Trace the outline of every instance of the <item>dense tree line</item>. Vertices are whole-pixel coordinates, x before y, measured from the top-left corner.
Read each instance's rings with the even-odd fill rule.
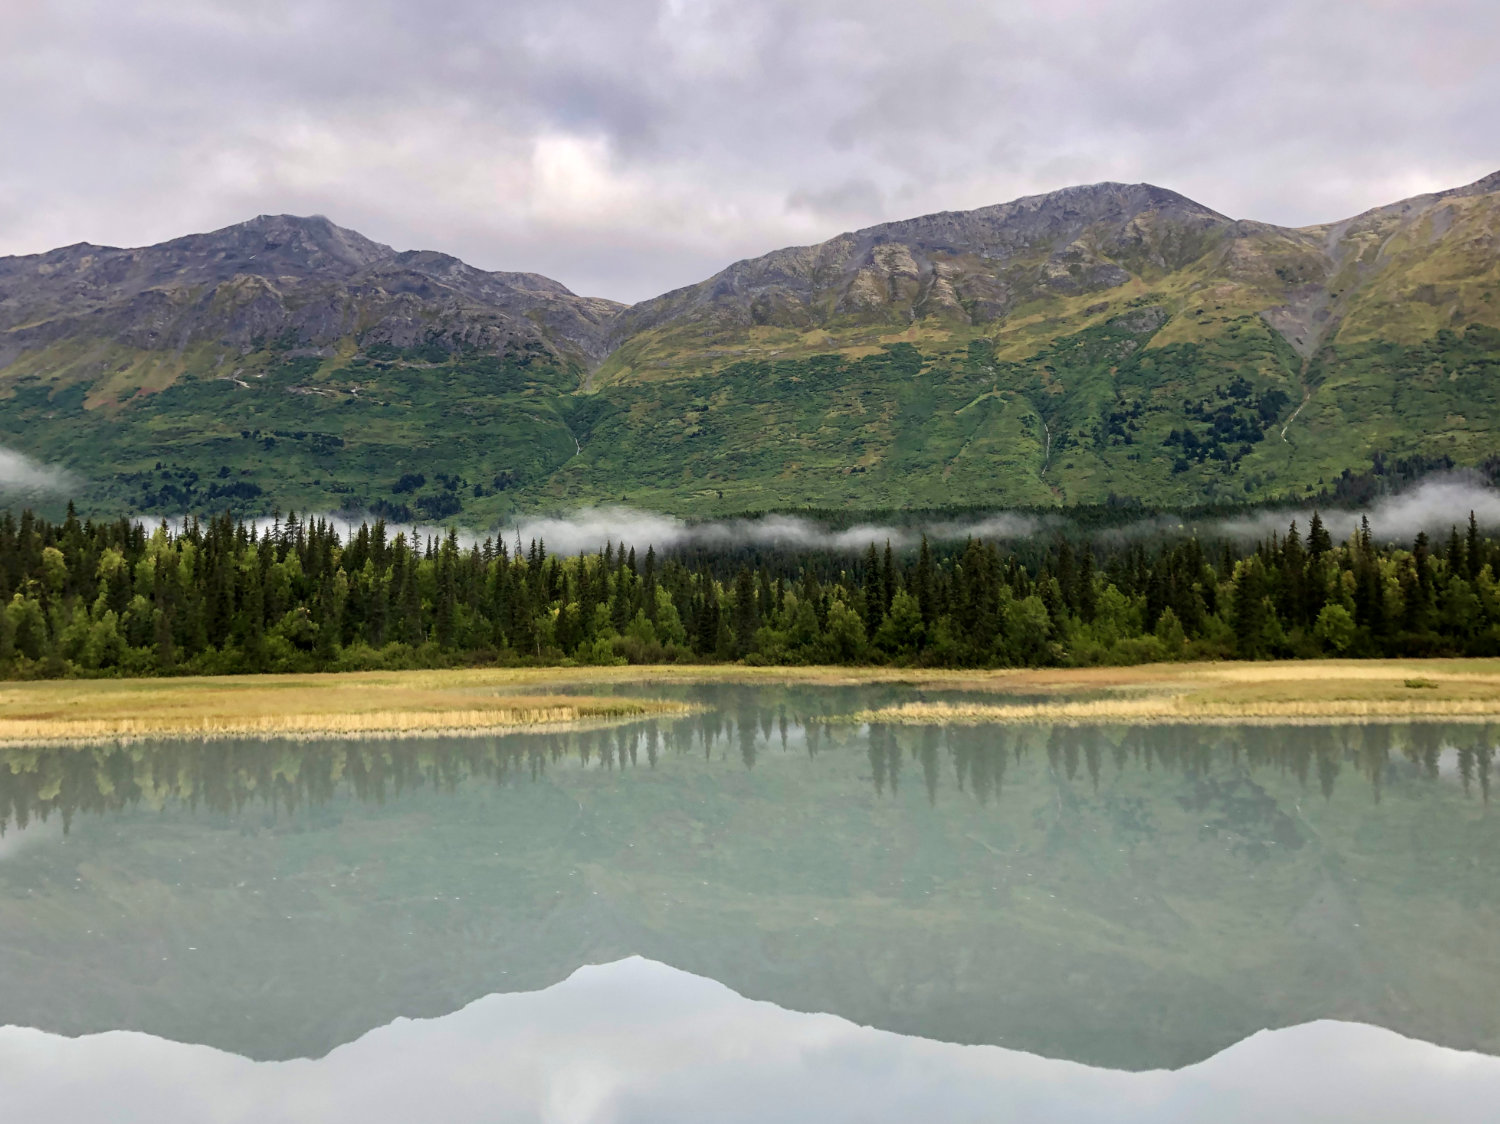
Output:
[[[887,546],[851,556],[704,548],[668,555],[613,546],[577,558],[550,555],[543,543],[461,543],[456,533],[416,540],[376,522],[343,537],[326,521],[288,517],[263,530],[227,516],[152,529],[131,521],[83,522],[70,511],[62,523],[25,514],[0,516],[0,672],[13,677],[433,666],[468,662],[605,663],[618,662],[887,663],[952,666],[1130,663],[1164,659],[1500,654],[1500,546],[1481,535],[1473,520],[1435,544],[1424,534],[1408,545],[1377,545],[1368,526],[1337,544],[1319,520],[1243,549],[1191,539],[1105,546],[1063,539],[1006,550],[985,540],[898,553]]]

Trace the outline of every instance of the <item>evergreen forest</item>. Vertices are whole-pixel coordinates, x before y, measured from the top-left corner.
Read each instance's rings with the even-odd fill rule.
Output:
[[[873,664],[954,667],[1126,664],[1175,659],[1500,655],[1500,543],[1482,535],[1474,520],[1434,542],[1424,533],[1408,544],[1382,544],[1367,523],[1343,542],[1335,542],[1319,518],[1254,544],[1165,537],[1152,543],[1060,538],[1004,546],[984,541],[843,553],[736,547],[639,551],[610,543],[594,554],[549,555],[545,543],[462,542],[457,533],[414,539],[377,521],[342,535],[328,521],[288,516],[263,529],[225,516],[173,526],[80,520],[71,510],[62,522],[27,512],[0,515],[0,673],[12,678],[375,669],[492,664],[598,665],[626,663]]]

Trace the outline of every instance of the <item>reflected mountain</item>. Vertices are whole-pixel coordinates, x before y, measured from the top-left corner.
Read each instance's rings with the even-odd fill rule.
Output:
[[[0,779],[0,1021],[73,1035],[126,1027],[261,1059],[317,1057],[397,1018],[444,1016],[487,994],[545,989],[585,966],[640,955],[719,982],[748,997],[928,1039],[994,1045],[1119,1069],[1177,1068],[1203,1060],[1262,1029],[1332,1019],[1373,1024],[1441,1045],[1500,1054],[1500,893],[1491,870],[1500,834],[1488,803],[1494,756],[1491,732],[1479,726],[940,728],[853,727],[824,720],[867,702],[784,689],[694,688],[713,709],[681,720],[565,734],[419,741],[162,743],[7,752]]]
[[[1402,1124],[1419,1119],[1461,1124],[1490,1122],[1500,1091],[1500,1058],[1450,1051],[1368,1026],[1327,1021],[1259,1034],[1183,1071],[1130,1073],[1088,1067],[998,1047],[966,1047],[888,1034],[828,1015],[801,1014],[742,998],[721,985],[647,960],[631,959],[581,970],[547,991],[487,996],[436,1020],[397,1020],[315,1061],[264,1063],[138,1034],[109,1034],[64,1041],[31,1029],[0,1028],[0,1073],[6,1073],[5,1106],[19,1119],[94,1119],[148,1106],[154,1124],[314,1119],[326,1124],[573,1120],[628,1122],[789,1122],[1021,1119],[1122,1124],[1257,1124],[1265,1120]]]

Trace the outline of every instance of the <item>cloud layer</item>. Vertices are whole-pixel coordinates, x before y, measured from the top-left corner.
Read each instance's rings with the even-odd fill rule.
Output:
[[[1335,541],[1346,539],[1358,529],[1362,519],[1368,518],[1375,539],[1382,541],[1408,540],[1425,531],[1431,535],[1445,533],[1456,527],[1465,529],[1471,511],[1480,527],[1491,532],[1500,527],[1500,492],[1461,478],[1432,478],[1402,493],[1378,500],[1367,509],[1329,509],[1319,514]],[[1253,539],[1286,532],[1290,521],[1294,519],[1305,536],[1313,513],[1312,508],[1269,510],[1213,523],[1211,530],[1230,538]]]
[[[0,446],[0,496],[9,498],[44,495],[63,494],[76,489],[77,481],[71,474],[62,469],[42,464],[21,453]]]
[[[690,523],[673,517],[621,507],[589,508],[567,515],[523,520],[505,535],[529,544],[533,539],[543,541],[551,553],[574,554],[602,550],[607,543],[623,543],[643,551],[649,546],[666,549],[689,546],[756,546],[808,550],[864,551],[870,544],[881,548],[888,541],[895,550],[915,546],[923,534],[935,541],[961,540],[970,537],[1004,540],[1033,534],[1044,525],[1040,518],[1002,512],[976,521],[931,523],[912,526],[862,524],[847,528],[831,528],[797,516],[773,515],[744,519]]]
[[[1331,220],[1414,192],[1466,182],[1494,170],[1500,150],[1500,7],[1483,0],[1305,4],[1290,0],[1060,0],[1056,3],[862,0],[554,0],[398,2],[394,0],[143,0],[9,0],[0,62],[0,253],[33,252],[82,240],[137,245],[274,211],[319,212],[399,248],[444,249],[486,268],[540,270],[584,293],[633,300],[700,279],[734,259],[887,219],[990,203],[1078,182],[1145,179],[1178,189],[1227,214],[1292,224]]]
[[[1032,538],[1090,538],[1104,544],[1161,536],[1194,534],[1204,541],[1227,539],[1247,543],[1286,533],[1293,520],[1305,537],[1314,508],[1270,507],[1227,518],[1193,519],[1168,512],[1107,527],[1081,528],[1065,514],[998,511],[972,518],[834,527],[801,517],[776,514],[748,518],[691,522],[674,516],[621,506],[586,507],[571,513],[524,517],[503,527],[462,531],[457,537],[466,548],[490,537],[526,551],[534,540],[545,545],[548,554],[569,555],[598,552],[610,545],[665,551],[689,547],[772,547],[790,550],[824,550],[854,554],[889,543],[896,550],[913,550],[924,536],[932,543],[961,543],[970,538],[1004,544]],[[1380,499],[1365,508],[1319,508],[1320,517],[1336,542],[1345,541],[1367,518],[1379,542],[1408,542],[1422,531],[1434,536],[1465,529],[1471,511],[1481,529],[1492,535],[1500,530],[1500,491],[1460,477],[1429,479],[1402,493]],[[344,513],[308,516],[328,521],[345,541],[357,533],[361,522],[374,523],[372,514]],[[448,528],[427,524],[388,524],[388,533],[443,538]],[[251,520],[262,534],[274,527],[270,516]],[[150,528],[162,522],[161,516],[141,516],[138,520]],[[182,515],[166,519],[172,527],[182,525]]]
[[[909,550],[925,535],[932,542],[961,542],[969,538],[1005,543],[1040,535],[1077,534],[1067,516],[1000,512],[972,519],[834,528],[795,516],[769,515],[755,518],[690,523],[675,517],[617,506],[583,509],[569,515],[527,518],[501,533],[507,542],[541,540],[551,553],[574,554],[602,550],[606,543],[665,549],[688,546],[755,546],[861,552],[871,545]],[[1364,508],[1321,510],[1321,518],[1336,542],[1348,538],[1366,517],[1380,541],[1407,541],[1423,530],[1435,536],[1466,525],[1470,511],[1485,531],[1500,530],[1500,491],[1460,478],[1435,478]],[[1254,540],[1285,533],[1294,519],[1305,536],[1314,510],[1310,508],[1269,508],[1233,518],[1193,521],[1169,513],[1088,533],[1096,538],[1121,540],[1151,535],[1193,532],[1206,539]]]

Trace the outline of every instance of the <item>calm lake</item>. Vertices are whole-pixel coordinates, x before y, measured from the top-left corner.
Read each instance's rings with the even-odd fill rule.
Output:
[[[166,743],[7,752],[0,764],[0,1121],[792,1121],[1495,1121],[1500,1090],[1500,823],[1488,804],[1500,731],[1474,725],[1238,727],[861,727],[827,719],[904,696],[902,690],[716,686],[677,689],[706,708],[690,718],[552,735],[381,741]]]

